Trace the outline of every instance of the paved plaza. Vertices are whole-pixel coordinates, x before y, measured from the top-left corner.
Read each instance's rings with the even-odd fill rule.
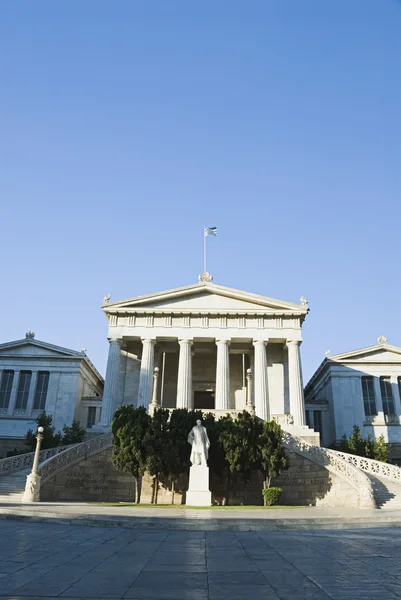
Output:
[[[9,521],[3,520],[0,524],[0,596],[14,600],[48,598],[78,599],[91,598],[162,600],[329,600],[372,600],[401,598],[401,529],[335,530],[268,532],[224,532],[174,531],[80,526]]]

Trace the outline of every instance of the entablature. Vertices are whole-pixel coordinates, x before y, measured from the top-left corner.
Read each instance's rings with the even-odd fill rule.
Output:
[[[142,312],[137,314],[117,313],[111,313],[108,315],[109,321],[109,327],[115,327],[140,328],[145,327],[150,328],[154,327],[169,328],[174,327],[197,328],[221,328],[245,330],[249,328],[254,329],[287,329],[285,328],[298,329],[302,328],[299,316],[293,314],[280,316],[265,316],[262,314],[247,314],[243,316],[236,313],[227,315],[218,312],[205,314],[183,313],[172,314],[145,312]]]

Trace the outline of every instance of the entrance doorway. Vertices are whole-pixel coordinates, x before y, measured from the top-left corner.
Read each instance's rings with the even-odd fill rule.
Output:
[[[215,391],[194,391],[194,409],[208,409],[210,410],[215,408]]]

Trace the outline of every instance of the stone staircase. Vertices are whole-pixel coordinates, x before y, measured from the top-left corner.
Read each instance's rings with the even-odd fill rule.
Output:
[[[386,478],[370,474],[367,474],[373,484],[374,496],[377,508],[384,510],[401,510],[401,484],[390,480]]]
[[[12,472],[4,476],[0,477],[0,504],[15,503],[21,502],[25,488],[26,478],[32,469],[28,468]]]
[[[306,457],[319,463],[320,453],[326,453],[322,464],[325,465],[327,457],[331,458],[337,456],[344,462],[348,462],[359,477],[358,472],[365,477],[365,481],[369,484],[369,479],[372,484],[373,498],[377,508],[383,510],[401,510],[401,469],[393,465],[372,460],[327,449],[311,444],[300,438],[294,437],[284,430],[284,444],[292,450],[302,454],[306,453]],[[64,466],[67,454],[63,450],[69,450],[71,461],[75,463],[78,457],[85,458],[111,445],[111,434],[106,434],[74,446],[49,450],[43,455],[44,463],[40,464],[39,469],[42,480],[46,480]],[[31,470],[31,466],[27,467],[27,459],[32,455],[27,454],[8,459],[2,459],[8,463],[12,461],[19,461],[19,464],[11,465],[15,470],[0,472],[0,505],[20,503],[25,489],[26,478]],[[52,461],[46,460],[51,452]],[[309,452],[313,454],[314,458],[309,456]],[[290,446],[295,444],[297,448]]]

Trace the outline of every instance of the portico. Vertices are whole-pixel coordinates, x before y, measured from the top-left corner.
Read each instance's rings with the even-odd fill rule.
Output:
[[[301,427],[305,424],[300,347],[302,340],[301,330],[308,308],[304,298],[299,305],[219,286],[206,280],[194,285],[118,302],[107,301],[101,306],[109,321],[109,352],[103,401],[102,426],[109,426],[116,408],[122,404],[149,406],[152,400],[155,367],[159,368],[155,393],[158,404],[166,408],[183,408],[222,411],[244,410],[247,405],[247,381],[252,377],[252,404],[257,415],[264,419],[280,418]]]

